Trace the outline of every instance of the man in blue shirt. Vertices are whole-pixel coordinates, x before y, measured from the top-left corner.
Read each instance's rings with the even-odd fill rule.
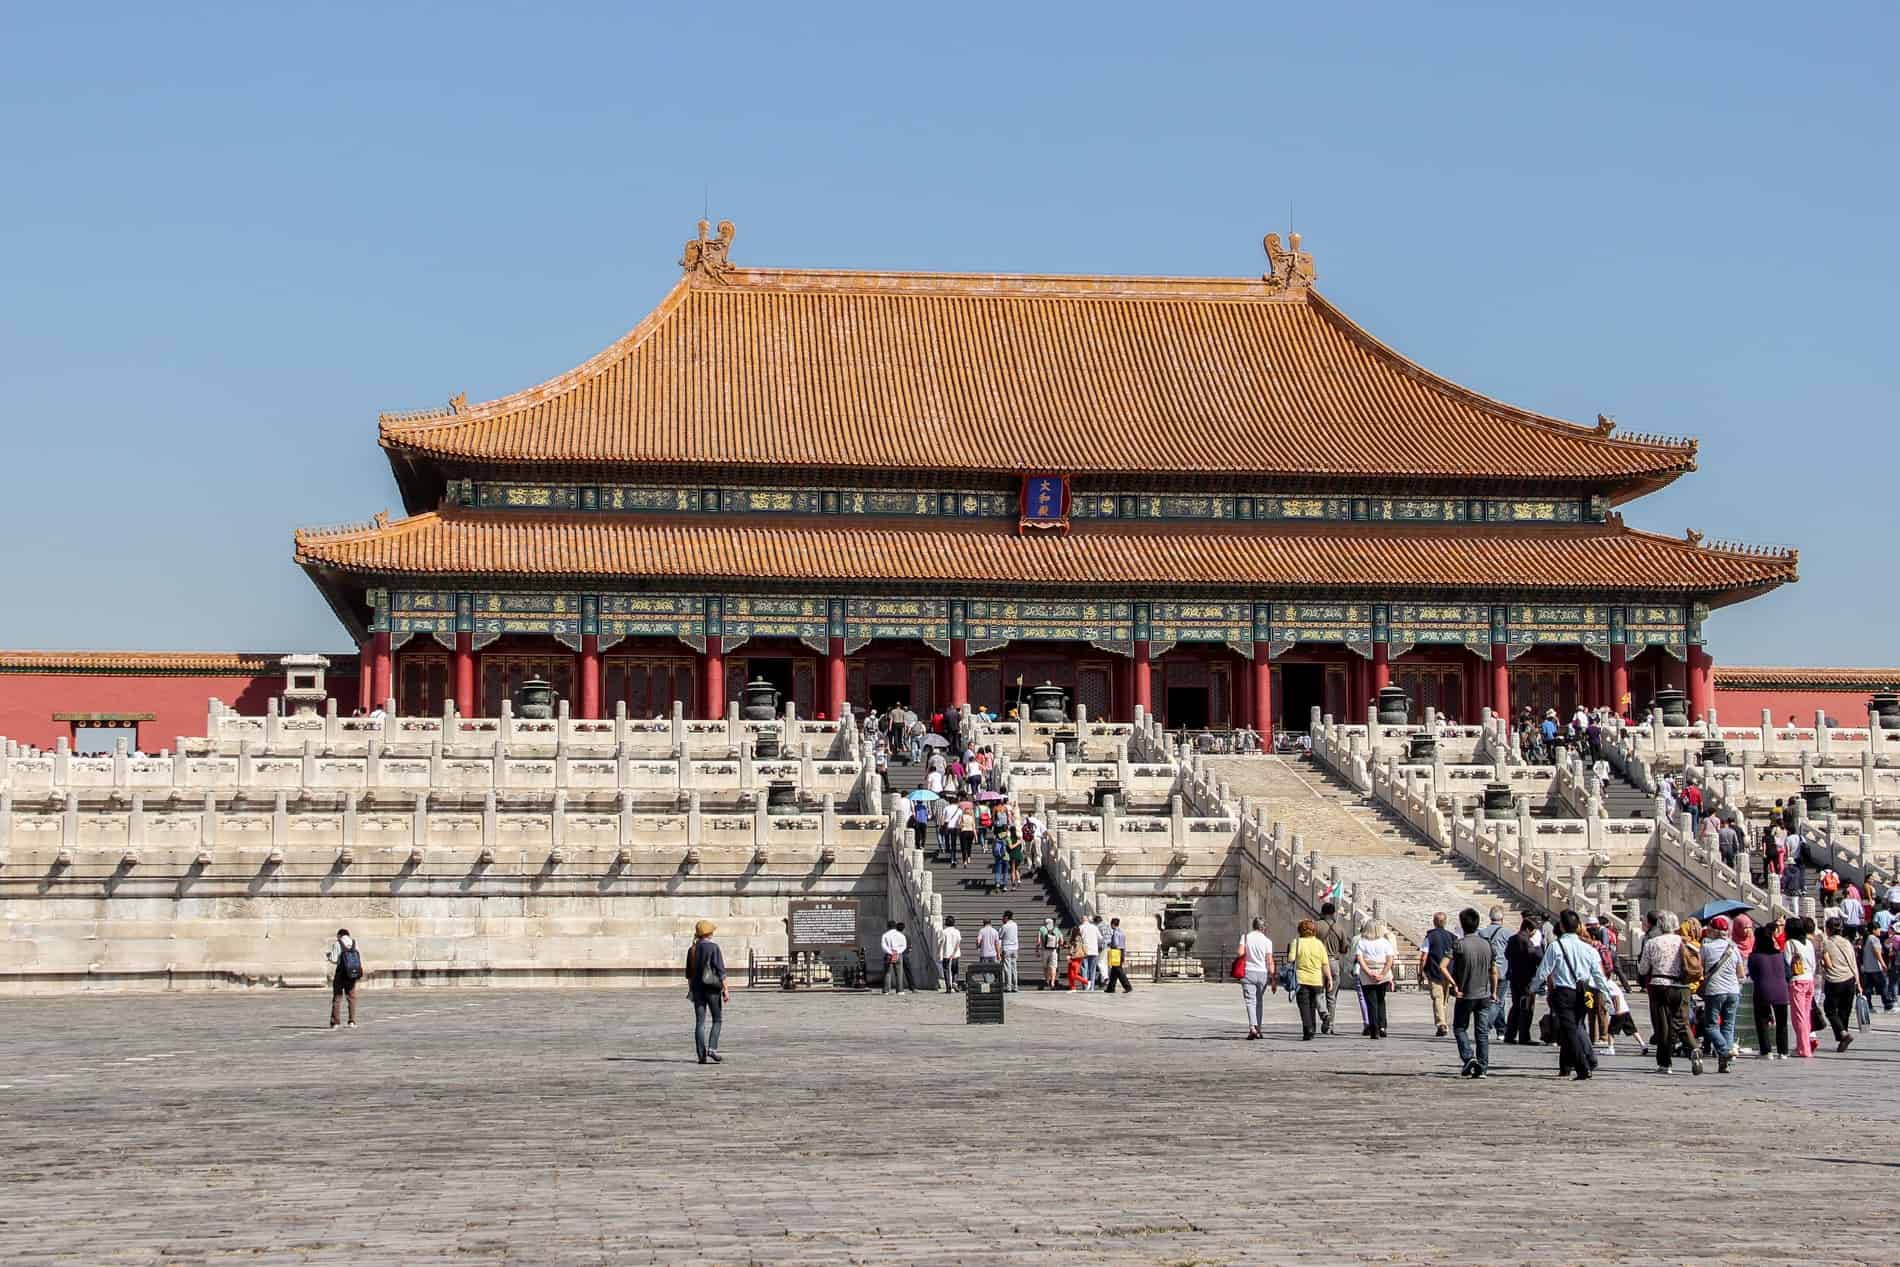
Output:
[[[1422,948],[1418,965],[1418,978],[1429,986],[1437,1037],[1448,1036],[1450,1017],[1450,982],[1445,970],[1457,940],[1446,927],[1447,914],[1441,910],[1433,915],[1434,926],[1427,934]]]
[[[1584,1024],[1583,990],[1590,989],[1601,994],[1608,988],[1598,951],[1580,939],[1581,918],[1575,910],[1565,909],[1559,917],[1560,935],[1552,940],[1531,983],[1530,992],[1534,994],[1548,986],[1548,1005],[1555,1019],[1559,1051],[1559,1075],[1570,1073],[1578,1081],[1589,1079],[1597,1063]]]

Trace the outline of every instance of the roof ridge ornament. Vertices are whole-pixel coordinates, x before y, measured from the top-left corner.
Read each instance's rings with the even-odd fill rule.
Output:
[[[1691,528],[1685,530],[1685,540],[1688,545],[1693,546],[1700,546],[1704,535],[1701,531]]]
[[[1608,437],[1614,433],[1617,424],[1613,417],[1599,412],[1596,421],[1596,434],[1603,437]]]
[[[1269,260],[1270,270],[1262,276],[1271,293],[1285,294],[1302,293],[1310,289],[1316,277],[1312,254],[1301,250],[1301,234],[1289,233],[1287,245],[1283,246],[1278,232],[1268,232],[1263,239],[1263,246]]]
[[[466,412],[468,407],[467,393],[464,391],[452,397],[448,403],[448,413],[453,416],[458,416]]]
[[[709,221],[702,219],[698,221],[698,237],[687,241],[679,264],[687,276],[701,276],[720,282],[730,271],[729,250],[735,234],[734,224],[729,219],[718,222],[716,237],[708,237]]]

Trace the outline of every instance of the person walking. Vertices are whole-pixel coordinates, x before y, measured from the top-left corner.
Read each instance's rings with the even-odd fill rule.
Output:
[[[1880,999],[1885,1003],[1888,991],[1888,975],[1889,961],[1883,945],[1883,935],[1878,931],[1867,931],[1860,941],[1860,962],[1862,993],[1868,1000],[1871,1013],[1873,1000]]]
[[[1673,1073],[1673,1058],[1679,1045],[1687,1044],[1693,1074],[1702,1074],[1701,1055],[1691,1041],[1689,1008],[1692,990],[1699,985],[1702,977],[1700,953],[1677,929],[1679,925],[1674,912],[1659,911],[1658,932],[1646,941],[1638,961],[1638,980],[1648,991],[1654,1036],[1653,1045],[1659,1073]]]
[[[722,1063],[719,1047],[723,1016],[723,1005],[731,1000],[722,950],[712,939],[717,927],[709,920],[700,920],[695,925],[693,942],[686,955],[685,976],[695,1015],[694,1038],[698,1063]]]
[[[1818,1048],[1818,1040],[1812,1036],[1818,957],[1811,940],[1813,921],[1806,917],[1798,917],[1787,922],[1784,954],[1788,965],[1789,987],[1788,1009],[1795,1040],[1795,1057],[1811,1058]]]
[[[1082,952],[1082,971],[1084,979],[1083,992],[1093,992],[1096,988],[1096,977],[1102,942],[1098,916],[1096,920],[1084,919],[1078,929],[1080,947]]]
[[[1427,932],[1417,966],[1417,978],[1429,989],[1437,1037],[1445,1037],[1449,1032],[1451,985],[1448,964],[1457,940],[1447,928],[1447,912],[1439,911],[1433,915],[1433,927]]]
[[[999,963],[1001,958],[1001,939],[1000,932],[989,918],[985,918],[977,936],[978,963]]]
[[[955,993],[959,987],[958,975],[962,937],[954,916],[948,916],[945,920],[938,939],[942,985],[944,993]]]
[[[1003,922],[999,929],[1000,953],[1003,966],[1003,988],[1005,992],[1018,992],[1020,987],[1019,975],[1020,930],[1011,909],[1003,911]]]
[[[1325,1000],[1329,994],[1336,996],[1336,984],[1333,979],[1332,959],[1329,947],[1319,934],[1319,928],[1312,919],[1302,919],[1299,924],[1296,939],[1288,952],[1293,964],[1296,995],[1302,1026],[1302,1041],[1312,1041],[1319,1026]]]
[[[1458,915],[1463,936],[1456,944],[1444,973],[1454,999],[1452,1025],[1460,1057],[1462,1076],[1480,1080],[1488,1075],[1492,1015],[1499,979],[1492,943],[1480,933],[1480,917],[1476,908],[1466,908]],[[1468,1028],[1474,1032],[1467,1038]]]
[[[332,967],[333,998],[329,1024],[332,1029],[338,1027],[342,1016],[343,1004],[347,999],[347,1024],[349,1028],[357,1028],[357,987],[363,975],[363,967],[360,950],[346,928],[339,928],[335,939],[326,952],[326,960]]]
[[[1329,963],[1329,972],[1326,979],[1323,1022],[1319,1033],[1330,1036],[1336,1033],[1336,1017],[1337,1001],[1343,974],[1350,951],[1351,939],[1338,922],[1336,905],[1330,901],[1322,905],[1317,934],[1326,949]]]
[[[1753,946],[1747,960],[1747,977],[1753,984],[1753,1011],[1758,1042],[1757,1059],[1786,1059],[1789,1051],[1790,981],[1790,965],[1783,952],[1775,943],[1780,921],[1771,920],[1755,931]]]
[[[1494,1034],[1499,1038],[1505,1037],[1508,1011],[1511,999],[1507,960],[1507,950],[1511,935],[1504,922],[1505,913],[1502,907],[1494,906],[1489,910],[1489,923],[1479,932],[1492,948],[1498,983],[1493,995],[1491,1013]]]
[[[1837,1052],[1845,1052],[1854,1040],[1855,1004],[1861,990],[1858,952],[1854,944],[1845,934],[1842,920],[1836,917],[1827,919],[1821,953],[1821,968],[1824,996],[1824,1013],[1837,1041]]]
[[[1127,936],[1120,926],[1120,921],[1118,917],[1111,919],[1107,932],[1104,951],[1107,975],[1104,990],[1112,995],[1118,982],[1124,993],[1132,993],[1132,985],[1125,969],[1125,962],[1127,954]]]
[[[1056,989],[1061,961],[1062,932],[1053,914],[1046,917],[1038,932],[1038,943],[1042,953],[1043,987],[1046,991]]]
[[[1585,1029],[1585,1010],[1582,995],[1585,990],[1603,991],[1606,987],[1599,954],[1579,936],[1583,924],[1576,910],[1566,909],[1558,917],[1559,934],[1547,943],[1539,967],[1528,988],[1530,994],[1548,988],[1547,1004],[1554,1020],[1559,1056],[1558,1077],[1570,1076],[1579,1081],[1591,1079],[1598,1063]]]
[[[908,941],[899,922],[887,920],[887,929],[880,942],[885,962],[885,970],[882,992],[903,994],[906,984],[906,957],[908,949]]]
[[[1716,1055],[1718,1073],[1728,1073],[1736,1052],[1736,1022],[1742,994],[1741,984],[1744,965],[1740,950],[1730,938],[1730,920],[1717,915],[1710,923],[1701,945],[1703,976],[1702,990],[1707,1016],[1707,1036]]]
[[[1264,931],[1264,921],[1259,917],[1253,917],[1249,931],[1240,939],[1235,955],[1242,960],[1243,974],[1241,980],[1243,1007],[1247,1016],[1249,1040],[1261,1039],[1264,1020],[1264,1003],[1268,992],[1277,990],[1274,974],[1273,945]]]
[[[1352,950],[1366,1022],[1364,1036],[1370,1039],[1384,1039],[1387,1035],[1387,997],[1393,983],[1396,965],[1396,948],[1383,921],[1370,920]]]
[[[1519,930],[1508,940],[1505,950],[1505,968],[1511,999],[1510,1012],[1503,1041],[1509,1045],[1533,1045],[1532,1025],[1536,995],[1530,988],[1545,954],[1537,944],[1538,924],[1534,916],[1527,914],[1522,917]]]

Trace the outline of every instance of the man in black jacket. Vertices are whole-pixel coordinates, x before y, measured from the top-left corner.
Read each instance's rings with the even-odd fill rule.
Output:
[[[1542,950],[1533,942],[1538,926],[1534,916],[1526,914],[1517,933],[1510,938],[1505,950],[1505,965],[1510,987],[1511,1004],[1503,1043],[1515,1045],[1532,1045],[1532,1024],[1535,1000],[1529,988],[1542,959]]]

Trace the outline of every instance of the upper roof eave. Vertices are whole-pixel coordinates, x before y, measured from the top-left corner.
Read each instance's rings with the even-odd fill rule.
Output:
[[[689,270],[637,326],[587,361],[530,389],[471,406],[460,396],[445,409],[380,416],[379,434],[395,465],[401,453],[416,467],[447,461],[564,466],[592,459],[606,466],[671,462],[752,468],[881,466],[913,457],[866,450],[847,461],[850,442],[820,433],[866,427],[904,402],[865,402],[862,395],[829,403],[807,398],[824,386],[810,386],[788,407],[814,409],[811,425],[778,417],[786,402],[747,397],[751,411],[743,419],[668,417],[675,427],[642,426],[633,414],[647,397],[636,383],[616,382],[611,404],[574,407],[622,410],[623,416],[588,417],[583,430],[555,434],[561,425],[535,413],[613,372],[671,323],[696,295],[867,296],[1054,303],[1182,304],[1309,311],[1367,358],[1441,402],[1436,412],[1487,418],[1502,428],[1491,442],[1499,457],[1484,459],[1485,440],[1468,424],[1443,440],[1447,447],[1465,446],[1458,460],[1433,462],[1430,420],[1416,418],[1418,402],[1388,406],[1396,425],[1424,428],[1409,444],[1338,461],[1338,450],[1372,443],[1350,437],[1329,445],[1303,440],[1293,448],[1321,459],[1307,462],[1275,460],[1289,451],[1286,441],[1273,439],[1269,414],[1309,402],[1290,400],[1277,407],[1259,397],[1279,391],[1343,394],[1338,410],[1379,412],[1378,382],[1339,388],[1325,366],[1293,374],[1271,358],[1301,354],[1292,334],[1264,352],[1229,332],[1205,344],[1204,397],[1195,405],[1243,419],[1239,424],[1213,427],[1221,443],[1154,445],[1083,443],[1067,446],[1074,461],[1026,460],[1021,444],[970,453],[968,467],[981,470],[1068,469],[1076,473],[1113,470],[1329,478],[1381,475],[1424,478],[1492,478],[1517,481],[1574,480],[1592,483],[1620,501],[1661,486],[1695,465],[1695,441],[1613,435],[1607,419],[1592,429],[1501,403],[1429,372],[1375,339],[1310,287],[1279,291],[1255,279],[1000,274],[729,268],[715,274]],[[1028,388],[936,349],[924,372],[934,380],[961,374],[990,392],[1017,390],[1022,399],[1004,402],[1005,416],[1020,419],[1049,404],[1048,393],[1069,391],[1054,402],[1073,409],[1047,426],[1098,428],[1086,393],[1078,397],[1050,356],[1087,356],[1087,337],[1051,332],[1008,309],[1028,330],[1018,351],[1023,380],[1044,375]],[[1151,405],[1179,365],[1128,370],[1126,351],[1156,337],[1151,326],[1138,326],[1102,351],[1104,373]],[[918,426],[926,426],[933,404],[947,421],[969,424],[981,434],[980,402],[953,392],[941,401],[923,402]],[[709,349],[693,360],[655,356],[659,374],[697,373],[720,390],[735,390],[708,367]],[[638,446],[680,442],[653,438],[660,429],[675,432],[699,450],[666,453]],[[865,370],[852,362],[855,344],[819,349],[831,357],[823,366]],[[762,442],[753,434],[759,427],[786,426],[803,445]],[[1172,406],[1132,425],[1179,432]],[[579,442],[582,436],[613,435],[627,452]],[[405,485],[406,501],[425,501],[427,492],[413,474]],[[1546,436],[1541,444],[1513,444],[1512,427]],[[787,343],[735,342],[744,353]],[[724,427],[740,437],[738,443],[707,435]],[[869,408],[861,423],[843,416]],[[1513,459],[1511,450],[1533,454],[1526,462]],[[1136,451],[1151,467],[1127,460]],[[1072,378],[1090,377],[1074,365]]]

